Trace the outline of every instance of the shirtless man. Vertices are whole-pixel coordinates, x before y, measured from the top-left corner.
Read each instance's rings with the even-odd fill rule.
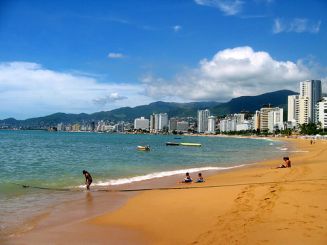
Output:
[[[90,191],[90,186],[92,182],[92,178],[90,174],[90,173],[85,170],[83,170],[83,174],[85,177],[85,183],[88,191],[89,189]]]
[[[291,160],[290,162],[289,157],[283,157],[283,159],[285,163],[285,164],[280,165],[282,166],[276,167],[279,168],[291,168]]]

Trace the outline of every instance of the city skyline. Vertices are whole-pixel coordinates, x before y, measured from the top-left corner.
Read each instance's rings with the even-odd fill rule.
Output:
[[[214,101],[225,102],[232,98],[245,95],[254,95],[281,89],[297,90],[299,82],[309,79],[318,79],[322,81],[323,92],[326,92],[327,64],[327,53],[323,52],[327,36],[326,29],[326,18],[327,2],[318,0],[314,1],[285,2],[276,0],[252,0],[248,1],[228,0],[138,1],[87,1],[77,5],[74,1],[58,1],[48,2],[34,0],[32,1],[2,1],[0,5],[1,20],[0,29],[0,119],[12,117],[23,119],[51,114],[57,112],[72,113],[106,111],[125,106],[134,106],[146,104],[159,100],[180,102],[203,101]]]

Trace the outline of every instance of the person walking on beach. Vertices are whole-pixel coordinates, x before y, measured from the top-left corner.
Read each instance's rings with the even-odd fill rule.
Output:
[[[92,182],[92,178],[90,174],[90,173],[85,170],[83,170],[83,174],[85,177],[85,183],[88,191],[89,189],[90,191],[90,186]]]

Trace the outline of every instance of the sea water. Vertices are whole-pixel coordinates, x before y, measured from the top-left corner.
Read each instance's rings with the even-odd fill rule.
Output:
[[[0,135],[0,228],[3,231],[22,222],[31,214],[37,213],[47,206],[75,197],[66,192],[56,191],[50,191],[42,189],[22,188],[22,185],[50,188],[79,190],[84,188],[84,177],[81,171],[85,169],[90,172],[93,178],[92,188],[130,183],[143,180],[168,176],[187,172],[197,172],[207,170],[221,170],[233,168],[248,164],[273,158],[285,154],[285,147],[281,142],[262,139],[257,139],[218,137],[181,136],[179,140],[174,135],[142,135],[120,134],[29,131],[11,131],[1,130]],[[165,146],[167,141],[174,142],[186,142],[201,143],[202,147],[172,146]],[[150,145],[151,151],[137,151],[137,145]]]

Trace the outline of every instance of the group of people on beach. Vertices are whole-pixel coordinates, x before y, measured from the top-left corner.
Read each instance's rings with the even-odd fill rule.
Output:
[[[189,183],[193,182],[192,178],[191,178],[189,173],[187,171],[186,176],[182,182],[180,183]],[[198,179],[194,182],[199,183],[205,182],[204,181],[204,177],[203,179],[202,173],[198,173]]]
[[[83,170],[83,174],[85,177],[85,182],[87,190],[90,190],[90,186],[92,182],[92,178],[90,173],[85,170]],[[289,158],[290,157],[283,157],[284,163],[277,167],[278,168],[291,168],[291,162]],[[193,181],[189,173],[187,172],[185,177],[181,183],[192,183]],[[198,173],[198,177],[195,183],[200,183],[205,182],[203,177],[202,174],[203,173]]]

